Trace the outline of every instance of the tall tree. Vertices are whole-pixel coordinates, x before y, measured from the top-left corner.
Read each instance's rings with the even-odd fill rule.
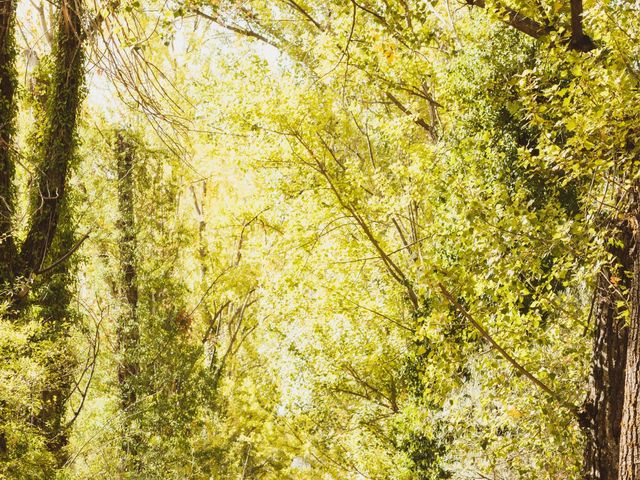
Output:
[[[14,188],[15,165],[12,157],[13,137],[15,130],[16,105],[15,92],[17,82],[15,69],[16,49],[14,36],[15,20],[15,3],[11,0],[2,2],[0,6],[0,116],[3,120],[0,125],[0,265],[2,265],[0,276],[0,295],[4,298],[8,297],[7,292],[12,286],[12,282],[14,275],[12,264],[16,254],[16,250],[12,231],[14,208]],[[7,443],[4,430],[5,425],[0,426],[0,457],[6,456]],[[7,414],[5,403],[0,403],[0,418],[5,419]]]
[[[44,365],[47,384],[41,394],[41,408],[33,422],[46,439],[46,446],[60,467],[66,460],[65,448],[68,438],[65,416],[74,365],[67,348],[67,344],[71,320],[68,309],[70,294],[68,290],[70,278],[68,260],[79,245],[73,243],[73,230],[67,188],[72,165],[75,157],[77,116],[83,93],[82,88],[84,73],[83,57],[82,2],[62,0],[59,4],[56,19],[56,40],[53,48],[51,72],[44,87],[47,92],[39,125],[38,140],[34,146],[35,184],[31,198],[26,237],[20,245],[16,242],[19,225],[14,224],[13,192],[15,191],[12,135],[13,131],[15,79],[11,79],[15,48],[13,44],[13,2],[2,2],[3,49],[2,64],[2,90],[6,121],[2,125],[3,144],[0,149],[3,163],[0,182],[3,186],[2,219],[3,241],[1,247],[3,285],[2,297],[10,306],[11,314],[18,322],[22,315],[41,314],[42,331],[31,339],[34,349],[38,343],[50,349],[44,354]],[[36,299],[30,300],[30,291],[34,286]],[[37,306],[35,311],[29,305]]]
[[[36,191],[32,201],[28,232],[21,248],[19,259],[21,277],[26,278],[38,274],[46,268],[45,262],[59,222],[61,206],[68,183],[71,162],[75,152],[77,117],[82,97],[82,84],[84,78],[82,16],[82,2],[78,0],[62,0],[57,15],[56,38],[53,54],[54,62],[42,137],[41,165],[36,180]]]
[[[17,84],[15,67],[16,49],[14,36],[15,22],[15,4],[14,0],[8,0],[0,3],[0,115],[3,119],[0,127],[0,262],[3,266],[0,280],[2,284],[2,291],[10,287],[14,273],[12,267],[16,252],[15,241],[13,237],[13,224],[15,187],[13,183],[15,174],[15,164],[12,157],[14,145],[13,138],[15,131],[16,107],[15,91]]]
[[[118,206],[119,254],[121,287],[124,304],[123,312],[118,322],[117,329],[118,348],[120,359],[118,367],[118,379],[121,391],[121,403],[124,418],[123,449],[126,457],[133,458],[133,462],[123,462],[123,468],[136,468],[136,450],[139,446],[140,438],[133,430],[136,424],[135,408],[137,399],[136,388],[140,367],[138,359],[140,338],[138,319],[138,280],[136,263],[136,234],[134,204],[135,181],[134,172],[134,160],[135,146],[126,132],[116,131],[114,151],[116,159],[118,190]]]

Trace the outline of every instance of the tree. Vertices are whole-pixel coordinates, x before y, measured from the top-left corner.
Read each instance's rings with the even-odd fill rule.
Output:
[[[2,65],[3,101],[7,122],[3,127],[2,161],[3,209],[3,241],[1,246],[3,263],[3,298],[16,322],[41,313],[42,331],[32,342],[57,345],[43,360],[48,385],[41,393],[41,410],[36,413],[35,425],[46,439],[46,445],[60,467],[65,461],[65,449],[67,438],[65,419],[65,402],[71,388],[72,361],[66,352],[65,344],[71,320],[67,310],[69,299],[67,288],[69,267],[65,263],[77,248],[74,244],[66,190],[75,153],[77,116],[82,95],[82,85],[84,72],[82,46],[82,6],[79,2],[63,2],[58,5],[56,32],[50,81],[46,88],[46,105],[43,112],[40,136],[35,148],[37,174],[29,211],[27,230],[23,242],[18,243],[19,226],[15,225],[16,216],[14,199],[15,183],[14,119],[16,110],[15,49],[13,34],[15,18],[13,1],[3,4],[3,49]],[[43,277],[49,277],[49,282],[41,293],[50,287],[50,293],[31,302],[39,307],[30,308],[29,292],[34,285],[41,286]],[[1,442],[5,455],[16,455],[4,438]]]
[[[13,478],[53,477],[335,479],[341,478],[422,479],[462,478],[631,480],[637,478],[639,287],[638,246],[638,8],[621,2],[485,0],[419,2],[366,0],[184,1],[170,5],[153,2],[105,2],[90,10],[63,0],[58,9],[6,2],[0,8],[0,140],[0,350],[1,472]],[[90,87],[85,109],[80,110],[85,74]]]
[[[135,146],[125,132],[117,131],[115,137],[114,153],[116,157],[118,190],[118,201],[119,217],[118,226],[120,235],[119,244],[121,287],[125,303],[124,311],[117,327],[118,345],[121,358],[118,370],[118,380],[121,388],[122,406],[125,418],[123,449],[125,455],[133,458],[134,472],[136,463],[136,450],[141,442],[140,437],[133,430],[136,424],[129,419],[135,419],[135,411],[137,399],[136,386],[140,372],[140,366],[137,357],[140,352],[140,334],[138,320],[138,304],[139,292],[136,263],[136,236],[134,202],[135,181],[134,172],[134,162]],[[124,462],[125,469],[129,468],[128,462]]]
[[[625,447],[619,452],[619,436],[634,435],[633,414],[621,424],[624,397],[633,413],[632,399],[637,397],[632,373],[628,381],[623,381],[627,356],[634,355],[627,347],[628,340],[623,318],[634,311],[633,300],[627,300],[627,292],[633,292],[632,280],[621,273],[631,271],[633,246],[631,220],[635,208],[633,204],[634,173],[622,167],[620,175],[597,177],[599,184],[615,184],[617,193],[608,193],[618,205],[609,214],[609,219],[598,219],[602,235],[621,239],[611,242],[606,255],[610,258],[597,277],[596,294],[593,301],[596,330],[593,358],[591,390],[579,419],[586,430],[585,470],[591,478],[618,478],[619,456],[628,463],[633,454],[625,453],[635,442],[625,440]],[[418,21],[425,22],[422,12],[405,5],[386,4],[384,8],[352,2],[352,22],[347,22],[349,13],[337,5],[328,8],[344,17],[343,23],[334,22],[332,26],[324,25],[313,17],[322,18],[326,9],[312,5],[289,4],[290,9],[306,21],[284,30],[274,21],[279,12],[263,12],[257,4],[253,11],[245,6],[239,16],[232,3],[226,18],[219,8],[214,16],[199,10],[195,12],[233,31],[283,48],[295,58],[302,58],[298,49],[305,48],[293,38],[300,29],[320,35],[334,34],[338,40],[337,65],[346,62],[345,73],[351,65],[384,82],[379,71],[374,74],[358,54],[359,49],[366,51],[369,46],[356,21],[357,13],[368,16],[409,52],[418,50],[419,40],[411,21],[412,11]],[[583,6],[581,1],[570,1],[570,9],[564,13],[562,6],[553,2],[538,9],[511,6],[470,1],[472,9],[486,9],[493,16],[521,33],[554,48],[556,66],[573,72],[588,64],[595,68],[604,63],[611,67],[616,55],[623,55],[626,47],[619,44],[615,53],[610,49],[599,55],[590,54],[598,45],[583,29]],[[363,234],[369,238],[393,277],[406,286],[412,283],[380,247],[371,230],[353,209],[339,198],[340,202],[363,228]],[[552,111],[557,121],[571,125],[573,112],[565,105]],[[560,90],[565,80],[544,73],[538,80],[549,85],[549,89]],[[415,116],[395,95],[386,92],[392,103],[405,114]],[[588,177],[592,169],[582,169],[582,165],[568,166],[575,171],[568,178]],[[607,151],[607,157],[629,158],[629,145],[624,145],[615,152]],[[541,161],[567,168],[562,159],[549,155]],[[415,122],[433,135],[433,126],[418,116]],[[628,113],[624,125],[635,122],[635,108],[624,107]],[[576,148],[577,136],[567,141],[559,137],[555,142]],[[579,146],[568,156],[575,158],[587,149]],[[633,68],[625,67],[620,75],[633,77]],[[597,118],[601,113],[596,110],[585,114],[585,118]],[[592,211],[600,213],[602,209],[596,202],[589,205]],[[433,8],[432,13],[446,25],[447,21]],[[606,39],[599,33],[599,40],[617,42],[612,35]],[[404,85],[404,91],[420,91],[409,84]],[[324,166],[317,164],[333,188]],[[601,92],[613,87],[599,82]],[[534,105],[538,94],[534,91],[529,91]],[[631,388],[622,396],[623,384]],[[619,272],[613,276],[617,284],[611,285],[612,272]],[[409,295],[416,306],[415,295],[409,290]],[[393,51],[387,50],[384,55],[389,59]],[[626,133],[618,132],[611,135],[624,137]],[[570,85],[579,89],[579,81]],[[433,105],[433,100],[427,96],[426,100]],[[240,25],[244,20],[250,27]],[[307,57],[306,63],[315,66]],[[541,125],[544,130],[552,125]],[[623,217],[622,225],[616,218]],[[403,84],[396,79],[395,86]],[[521,145],[534,151],[530,145]]]

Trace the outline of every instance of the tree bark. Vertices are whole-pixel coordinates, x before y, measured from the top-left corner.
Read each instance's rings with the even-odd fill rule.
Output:
[[[0,300],[12,297],[6,294],[12,285],[13,275],[12,263],[15,256],[15,246],[12,234],[12,223],[14,199],[14,189],[13,185],[15,168],[12,158],[11,151],[15,126],[15,101],[16,79],[15,63],[16,53],[14,36],[15,20],[15,4],[13,0],[0,0],[0,267]],[[6,415],[7,415],[5,402],[0,402],[0,460],[7,454],[7,443],[4,428]]]
[[[633,243],[631,251],[633,263],[630,269],[633,281],[630,293],[630,304],[629,331],[626,355],[625,387],[621,430],[619,460],[620,470],[619,480],[640,480],[640,237],[639,226],[640,212],[638,207],[640,202],[638,197],[640,193],[637,187],[632,191],[632,213],[628,220],[633,237]]]
[[[48,101],[42,144],[42,163],[37,181],[37,191],[32,202],[32,210],[29,229],[21,251],[21,275],[27,277],[42,268],[56,231],[60,215],[60,207],[65,195],[70,164],[75,153],[77,115],[82,95],[81,88],[84,76],[83,68],[82,33],[81,28],[82,0],[62,0],[58,16],[57,39],[54,51],[55,62],[50,97]]]
[[[63,262],[41,281],[37,289],[38,297],[35,302],[40,305],[42,321],[42,333],[35,341],[41,341],[48,345],[45,358],[46,386],[41,395],[42,406],[35,423],[44,435],[47,448],[55,458],[55,466],[60,469],[66,462],[68,458],[67,448],[69,436],[69,429],[65,421],[67,402],[71,389],[73,373],[76,366],[76,361],[69,344],[69,330],[72,323],[73,314],[71,308],[72,292],[70,288],[72,280],[72,269],[69,262]],[[73,227],[66,217],[65,222],[59,227],[49,253],[49,258],[57,258],[72,248],[74,241]],[[66,202],[62,207],[63,214],[69,211]]]
[[[118,346],[121,360],[118,369],[118,377],[121,394],[121,405],[126,418],[131,418],[137,399],[137,394],[135,384],[140,371],[140,366],[137,358],[140,336],[137,313],[139,292],[136,265],[136,243],[134,201],[134,187],[133,166],[134,148],[131,142],[123,132],[116,132],[115,154],[117,158],[118,199],[119,219],[118,223],[121,284],[125,301],[124,312],[120,318],[117,328]],[[136,458],[139,440],[137,433],[133,431],[131,422],[125,420],[122,445],[124,451],[129,455]],[[138,463],[134,459],[134,465]]]
[[[16,79],[15,63],[16,51],[14,36],[15,12],[15,5],[13,0],[0,0],[0,266],[0,290],[4,291],[10,286],[13,275],[12,264],[16,254],[14,241],[12,233],[12,222],[14,206],[14,186],[13,186],[15,167],[12,157],[13,138],[15,130],[16,107],[15,103]],[[2,448],[2,442],[0,438],[0,451]]]
[[[570,48],[579,51],[587,52],[593,50],[595,47],[593,40],[588,36],[584,34],[582,23],[583,9],[583,4],[582,0],[570,0],[571,20],[571,31]]]
[[[82,6],[80,0],[61,0],[57,17],[56,42],[53,49],[54,63],[49,89],[50,95],[45,106],[41,137],[36,153],[38,161],[37,193],[32,199],[27,236],[19,251],[13,234],[14,184],[14,163],[12,159],[12,144],[15,127],[15,98],[16,83],[14,66],[16,53],[14,41],[15,6],[13,0],[0,0],[0,140],[0,236],[0,277],[1,299],[9,300],[12,317],[19,318],[21,309],[27,305],[26,299],[34,276],[41,268],[45,259],[57,260],[51,256],[64,255],[73,238],[69,210],[63,206],[70,165],[75,153],[76,119],[82,95],[83,65],[81,22]],[[54,343],[45,353],[46,390],[40,392],[42,407],[32,422],[44,436],[47,449],[52,453],[58,466],[64,464],[67,439],[65,423],[66,402],[70,392],[73,363],[68,347],[69,316],[68,265],[61,264],[51,271],[54,277],[39,282],[39,287],[48,292],[35,302],[41,305],[43,329],[39,338],[32,339],[33,344],[43,340]],[[9,454],[4,435],[0,431],[0,454]],[[60,211],[65,208],[64,229],[58,229]]]
[[[584,475],[586,480],[617,480],[620,433],[620,424],[622,417],[622,401],[624,393],[624,380],[628,331],[623,314],[626,306],[626,292],[632,282],[627,273],[632,263],[629,251],[632,239],[628,224],[624,222],[614,235],[615,243],[609,247],[608,252],[612,258],[612,262],[602,268],[597,278],[593,311],[595,323],[592,368],[587,399],[584,404],[581,421],[586,438],[584,457]]]
[[[74,231],[68,197],[65,193],[71,164],[75,155],[77,116],[82,95],[83,67],[81,20],[82,5],[80,0],[62,0],[57,16],[57,33],[53,52],[54,66],[43,110],[42,140],[35,146],[39,170],[36,192],[32,195],[30,227],[20,253],[19,276],[30,278],[43,268],[45,260],[52,264],[72,250],[74,242]],[[34,423],[45,437],[47,448],[55,458],[57,468],[62,467],[67,459],[68,430],[65,419],[67,401],[70,394],[75,361],[69,345],[69,331],[72,321],[72,314],[69,307],[72,295],[70,290],[71,272],[69,261],[58,264],[46,277],[37,279],[37,297],[34,302],[40,305],[43,330],[39,339],[49,345],[45,357],[46,387],[41,393],[42,407]]]

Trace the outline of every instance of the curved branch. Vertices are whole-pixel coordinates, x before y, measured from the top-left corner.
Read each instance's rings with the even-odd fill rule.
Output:
[[[280,48],[277,44],[264,36],[251,30],[244,29],[233,25],[230,25],[225,22],[218,16],[209,15],[198,9],[194,9],[193,11],[196,15],[211,21],[215,23],[219,26],[223,28],[238,34],[249,37],[259,40],[276,48]]]
[[[466,310],[446,287],[441,282],[437,283],[438,288],[442,294],[451,304],[480,334],[490,345],[494,348],[519,372],[527,378],[550,397],[579,418],[580,416],[579,409],[574,405],[569,402],[564,400],[553,390],[536,376],[530,372],[501,346],[488,332],[480,323],[476,321],[470,313]]]
[[[54,269],[60,265],[69,258],[72,254],[76,252],[84,242],[90,235],[91,232],[88,232],[66,253],[47,267],[38,270],[33,273],[40,275],[48,272]]]
[[[543,37],[551,33],[552,29],[524,15],[509,7],[499,4],[497,7],[507,13],[507,20],[504,21],[512,27],[536,39]],[[485,0],[467,0],[467,3],[471,6],[476,6],[482,8],[486,8],[486,4]]]
[[[390,99],[392,103],[406,115],[414,118],[414,123],[415,123],[427,131],[433,141],[437,141],[437,135],[435,130],[433,126],[426,122],[423,118],[416,116],[406,107],[392,94],[390,92],[386,92],[386,96]]]
[[[299,12],[308,20],[319,30],[324,32],[325,28],[306,11],[306,10],[293,0],[286,0],[286,3],[293,7],[293,8]]]

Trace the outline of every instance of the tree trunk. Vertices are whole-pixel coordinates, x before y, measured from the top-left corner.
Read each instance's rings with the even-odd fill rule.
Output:
[[[25,241],[19,250],[15,242],[13,221],[14,167],[11,154],[15,119],[15,49],[14,38],[15,6],[13,0],[0,0],[0,197],[0,280],[1,300],[9,300],[11,316],[18,319],[23,308],[30,304],[26,300],[35,277],[47,261],[54,262],[70,251],[73,236],[69,210],[63,206],[66,200],[65,191],[70,166],[75,153],[76,118],[82,96],[83,64],[80,0],[61,0],[57,18],[56,42],[53,50],[54,62],[49,89],[50,93],[43,116],[41,139],[37,146],[37,192],[32,198],[28,229]],[[58,466],[64,463],[67,438],[65,423],[66,402],[70,391],[73,360],[68,348],[69,315],[68,266],[62,263],[47,273],[53,276],[38,281],[39,287],[48,292],[35,301],[42,307],[43,333],[31,343],[46,341],[48,346],[45,356],[46,389],[41,392],[42,407],[32,422],[45,438],[46,447],[53,455]],[[5,456],[12,452],[0,430],[0,454]],[[65,212],[63,216],[64,229],[58,228],[62,208]]]
[[[15,4],[13,0],[0,0],[0,267],[0,300],[11,297],[10,287],[12,286],[13,274],[12,264],[15,257],[15,246],[12,234],[12,225],[14,194],[13,184],[15,167],[11,157],[11,150],[15,125],[15,103],[16,75],[15,66],[16,52],[14,36],[15,20]],[[7,444],[5,432],[6,404],[2,401],[0,405],[0,462],[7,453]]]
[[[138,285],[136,265],[136,240],[134,210],[134,190],[133,163],[134,148],[123,132],[117,132],[116,138],[115,152],[117,159],[118,199],[119,219],[118,223],[121,284],[126,305],[117,327],[118,347],[121,358],[118,371],[118,377],[121,394],[121,405],[126,419],[132,418],[137,397],[135,384],[140,371],[140,367],[137,358],[140,336],[137,314],[138,300]],[[122,446],[124,451],[133,458],[135,466],[139,440],[139,435],[132,430],[132,422],[125,419]],[[126,461],[122,466],[126,468]]]
[[[42,268],[56,231],[60,215],[60,207],[65,196],[70,165],[75,153],[77,115],[82,96],[81,87],[84,78],[82,42],[83,36],[81,28],[82,0],[62,0],[58,14],[57,40],[53,50],[55,62],[42,139],[41,166],[37,181],[37,191],[32,200],[32,209],[29,230],[21,250],[21,274],[26,277],[37,272]]]
[[[46,377],[45,388],[41,395],[42,406],[35,423],[44,435],[47,449],[53,454],[58,468],[62,467],[68,459],[67,447],[69,434],[65,418],[68,397],[71,392],[72,378],[76,365],[76,361],[69,344],[69,331],[73,315],[71,308],[72,292],[70,288],[72,280],[72,269],[69,262],[63,262],[42,281],[36,290],[38,297],[35,302],[40,304],[42,321],[42,333],[36,341],[40,341],[47,345],[45,365]],[[73,246],[73,227],[66,217],[64,222],[58,229],[55,240],[51,247],[49,258],[56,259],[68,252]],[[67,217],[68,206],[62,205],[63,216]]]
[[[638,207],[640,205],[639,192],[636,187],[632,193],[632,214],[628,220],[633,237],[633,245],[631,251],[633,263],[629,269],[633,280],[630,292],[630,309],[628,342],[627,347],[623,413],[621,425],[620,450],[619,455],[620,474],[619,480],[640,480],[640,239],[639,224],[640,214]]]
[[[582,421],[587,440],[584,455],[584,471],[586,480],[617,480],[620,433],[620,424],[622,417],[622,402],[624,391],[624,379],[628,330],[623,314],[625,310],[626,298],[624,293],[630,286],[631,280],[627,274],[632,262],[630,257],[631,233],[625,222],[616,233],[615,239],[618,244],[610,246],[608,250],[612,258],[611,263],[602,268],[598,276],[596,287],[594,309],[595,326],[592,367],[588,396],[584,404]]]
[[[34,147],[39,173],[37,188],[31,199],[30,229],[21,250],[20,275],[28,279],[48,265],[52,265],[73,250],[74,228],[69,200],[65,193],[71,164],[75,155],[77,115],[81,98],[81,84],[83,80],[81,16],[81,3],[77,0],[62,0],[59,11],[52,77],[42,107],[42,138]],[[67,459],[68,429],[65,418],[67,403],[71,390],[73,372],[76,364],[69,343],[69,330],[73,320],[70,306],[72,295],[69,288],[72,272],[68,258],[45,274],[37,277],[35,303],[41,307],[42,333],[34,342],[42,341],[46,345],[45,362],[46,387],[41,393],[42,407],[34,422],[45,438],[47,448],[55,458],[57,468],[62,467]]]
[[[16,107],[15,103],[16,77],[15,64],[16,52],[14,36],[15,12],[15,5],[13,0],[0,0],[0,266],[0,288],[1,294],[0,299],[4,297],[4,292],[11,284],[13,273],[12,264],[16,254],[14,241],[12,233],[12,221],[14,205],[14,188],[13,184],[15,167],[11,152],[15,127]],[[2,448],[2,442],[0,438],[0,451]]]

